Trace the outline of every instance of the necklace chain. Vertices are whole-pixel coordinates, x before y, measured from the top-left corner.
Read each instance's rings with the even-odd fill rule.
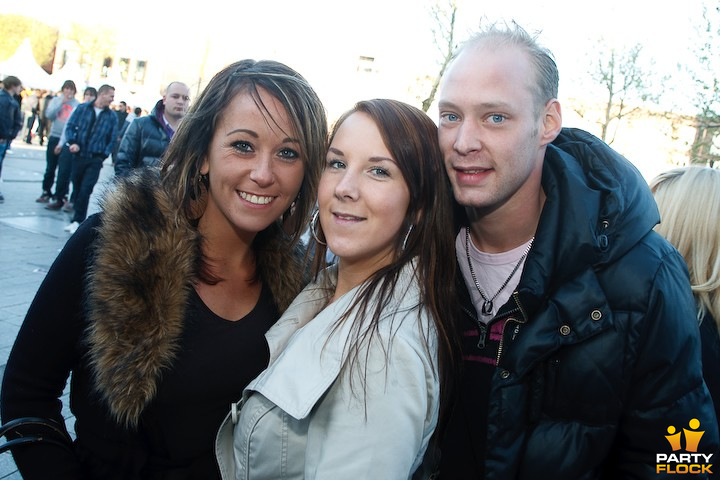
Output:
[[[532,237],[523,254],[515,265],[509,276],[505,280],[497,292],[491,297],[489,299],[481,289],[472,265],[469,248],[469,227],[465,227],[465,249],[470,273],[477,290],[480,294],[484,301],[481,311],[483,315],[487,316],[492,314],[494,307],[493,302],[498,295],[502,292],[519,268],[521,264],[528,254],[534,241],[534,237]]]

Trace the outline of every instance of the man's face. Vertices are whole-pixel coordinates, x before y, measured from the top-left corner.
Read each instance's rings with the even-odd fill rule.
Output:
[[[109,106],[113,102],[115,90],[114,89],[110,89],[100,93],[99,92],[95,102],[95,107],[100,108],[105,108]]]
[[[481,209],[478,213],[495,211],[508,204],[517,206],[529,198],[525,194],[533,195],[532,189],[538,190],[545,144],[541,138],[544,115],[538,115],[530,86],[536,77],[526,54],[515,47],[468,47],[452,64],[444,78],[439,97],[439,138],[445,161],[446,168],[457,202],[467,207]]]
[[[75,95],[76,91],[73,88],[69,87],[64,87],[62,90],[62,94],[65,99],[68,100],[72,99]]]
[[[180,83],[172,83],[163,98],[163,102],[165,107],[165,113],[167,117],[181,118],[185,116],[190,102],[189,91],[188,87]]]

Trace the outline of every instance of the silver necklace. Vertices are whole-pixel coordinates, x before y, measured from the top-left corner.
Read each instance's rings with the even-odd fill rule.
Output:
[[[476,288],[480,294],[484,301],[481,309],[481,313],[486,316],[492,315],[494,307],[493,301],[505,288],[517,271],[521,264],[528,254],[534,241],[534,237],[532,237],[522,256],[516,264],[510,274],[505,280],[497,292],[490,298],[487,297],[480,287],[475,273],[473,268],[469,251],[469,227],[465,227],[465,247],[468,264],[470,272]]]

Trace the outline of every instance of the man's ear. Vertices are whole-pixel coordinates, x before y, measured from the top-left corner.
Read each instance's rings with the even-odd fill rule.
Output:
[[[561,107],[559,101],[556,99],[551,99],[545,106],[543,116],[543,122],[541,136],[541,143],[543,146],[552,142],[559,134],[562,128],[562,120]]]

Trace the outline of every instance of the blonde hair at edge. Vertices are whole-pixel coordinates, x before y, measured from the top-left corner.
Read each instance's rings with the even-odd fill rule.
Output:
[[[667,171],[654,178],[650,185],[660,212],[661,222],[655,229],[676,247],[686,261],[689,270],[692,290],[698,302],[698,320],[707,312],[713,316],[720,330],[720,171],[709,167],[691,166]]]

